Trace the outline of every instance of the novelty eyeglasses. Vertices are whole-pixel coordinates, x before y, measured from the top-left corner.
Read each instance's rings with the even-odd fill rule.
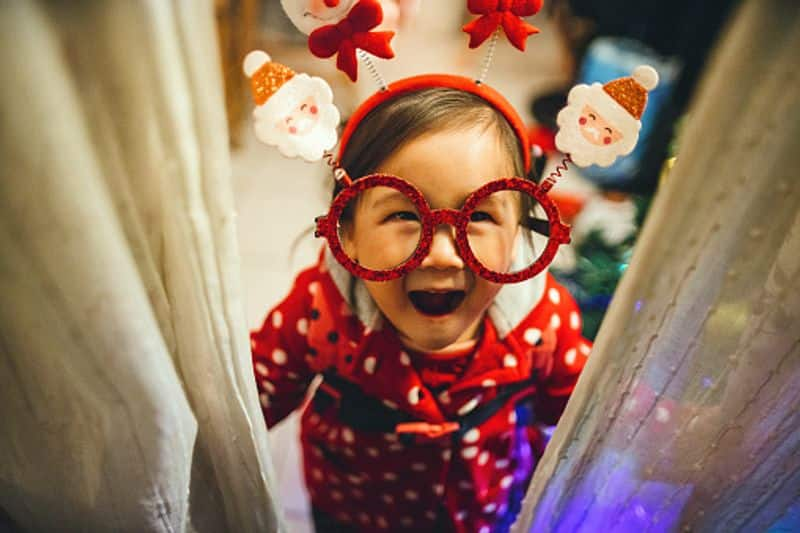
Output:
[[[560,245],[570,242],[570,228],[561,222],[557,207],[546,194],[555,182],[550,177],[541,184],[519,178],[503,178],[486,183],[467,197],[460,209],[431,209],[423,195],[415,186],[399,177],[385,174],[372,174],[353,181],[341,167],[334,167],[334,177],[342,188],[333,201],[327,214],[316,218],[315,236],[325,238],[336,259],[353,275],[372,281],[386,281],[398,278],[418,268],[431,251],[435,231],[440,224],[455,227],[455,243],[459,255],[471,270],[488,281],[499,283],[517,283],[535,276],[551,263]],[[536,251],[531,231],[547,236],[547,244]]]

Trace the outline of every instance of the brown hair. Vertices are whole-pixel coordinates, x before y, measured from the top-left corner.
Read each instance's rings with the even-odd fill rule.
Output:
[[[525,172],[521,146],[516,134],[502,114],[477,95],[449,88],[431,88],[404,94],[375,108],[361,123],[350,139],[340,161],[341,165],[353,179],[373,173],[382,162],[403,145],[427,133],[478,126],[494,129],[500,141],[507,150],[517,176],[524,176]],[[340,190],[335,188],[334,197]]]

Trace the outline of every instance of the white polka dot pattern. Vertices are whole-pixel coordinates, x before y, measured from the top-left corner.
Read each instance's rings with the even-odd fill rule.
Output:
[[[472,444],[478,441],[480,436],[480,432],[478,428],[472,428],[464,434],[463,438],[463,442]]]
[[[537,328],[527,328],[524,334],[524,339],[529,345],[534,346],[540,341],[541,337],[541,331]]]
[[[259,399],[270,424],[276,423],[292,408],[290,396],[305,390],[314,372],[333,361],[342,377],[359,384],[374,381],[382,385],[379,398],[388,408],[417,413],[416,420],[427,420],[426,413],[450,419],[476,412],[484,398],[491,399],[497,387],[512,379],[520,379],[531,363],[555,375],[559,383],[572,384],[592,345],[581,337],[582,317],[567,293],[550,277],[544,299],[519,322],[514,344],[498,343],[476,354],[461,377],[429,385],[427,376],[451,372],[442,364],[429,373],[415,368],[417,354],[399,349],[376,332],[367,339],[363,327],[353,328],[352,312],[319,266],[297,279],[292,297],[273,309],[260,332],[252,334],[253,368],[259,388]],[[310,495],[333,506],[335,519],[348,526],[379,531],[397,530],[418,531],[432,527],[440,512],[463,522],[457,527],[466,531],[493,531],[500,517],[508,514],[508,506],[501,503],[516,483],[531,472],[523,472],[539,443],[532,440],[519,463],[492,445],[495,436],[503,440],[512,435],[518,422],[516,412],[506,404],[496,418],[468,429],[455,443],[446,437],[423,455],[395,433],[361,433],[333,418],[323,418],[313,412],[304,418],[305,428],[317,437],[317,446],[304,443]],[[362,468],[336,478],[330,460],[336,456]],[[559,348],[557,353],[537,351],[545,337]],[[664,406],[653,413],[656,420],[667,423],[671,414]],[[455,473],[446,480],[438,477],[442,469]],[[373,483],[384,488],[372,496]],[[378,353],[388,356],[378,361]]]
[[[579,314],[575,311],[570,312],[570,316],[569,320],[571,329],[576,330],[580,329],[581,325],[581,322]]]
[[[420,400],[420,387],[414,386],[409,390],[407,395],[408,403],[412,405],[417,405]]]
[[[280,349],[275,349],[272,353],[272,358],[274,362],[278,365],[284,365],[287,361],[287,353]]]
[[[548,291],[548,298],[553,304],[558,305],[560,302],[560,295],[559,291],[555,288],[550,288]]]
[[[394,402],[390,400],[382,400],[382,403],[391,409],[398,409],[399,405]]]
[[[477,456],[478,452],[478,448],[474,446],[470,446],[463,449],[461,453],[462,457],[466,459],[471,459]]]
[[[477,406],[480,401],[481,397],[482,396],[478,395],[467,402],[462,407],[458,409],[458,414],[461,416],[465,415],[473,410]]]

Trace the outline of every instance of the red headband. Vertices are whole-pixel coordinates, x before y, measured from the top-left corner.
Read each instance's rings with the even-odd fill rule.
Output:
[[[374,109],[383,103],[391,100],[403,94],[424,89],[439,88],[451,88],[477,95],[501,113],[512,127],[521,145],[525,172],[529,172],[531,167],[531,159],[527,131],[523,121],[511,105],[500,93],[488,86],[466,77],[446,74],[428,74],[406,78],[395,82],[388,85],[387,89],[377,92],[360,105],[349,119],[341,136],[339,155],[340,160],[350,138],[365,117]]]

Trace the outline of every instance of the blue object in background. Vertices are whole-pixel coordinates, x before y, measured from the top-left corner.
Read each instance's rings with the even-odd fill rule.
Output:
[[[659,73],[659,85],[648,94],[648,103],[642,118],[642,127],[637,145],[631,154],[620,158],[612,165],[604,168],[594,165],[581,170],[582,175],[602,186],[610,186],[623,184],[631,180],[637,172],[646,149],[647,141],[660,109],[666,101],[672,91],[681,68],[680,60],[664,58],[636,40],[614,37],[602,37],[594,40],[589,46],[580,67],[577,83],[590,84],[597,82],[604,84],[609,81],[631,75],[635,67],[644,64],[652,66]]]

